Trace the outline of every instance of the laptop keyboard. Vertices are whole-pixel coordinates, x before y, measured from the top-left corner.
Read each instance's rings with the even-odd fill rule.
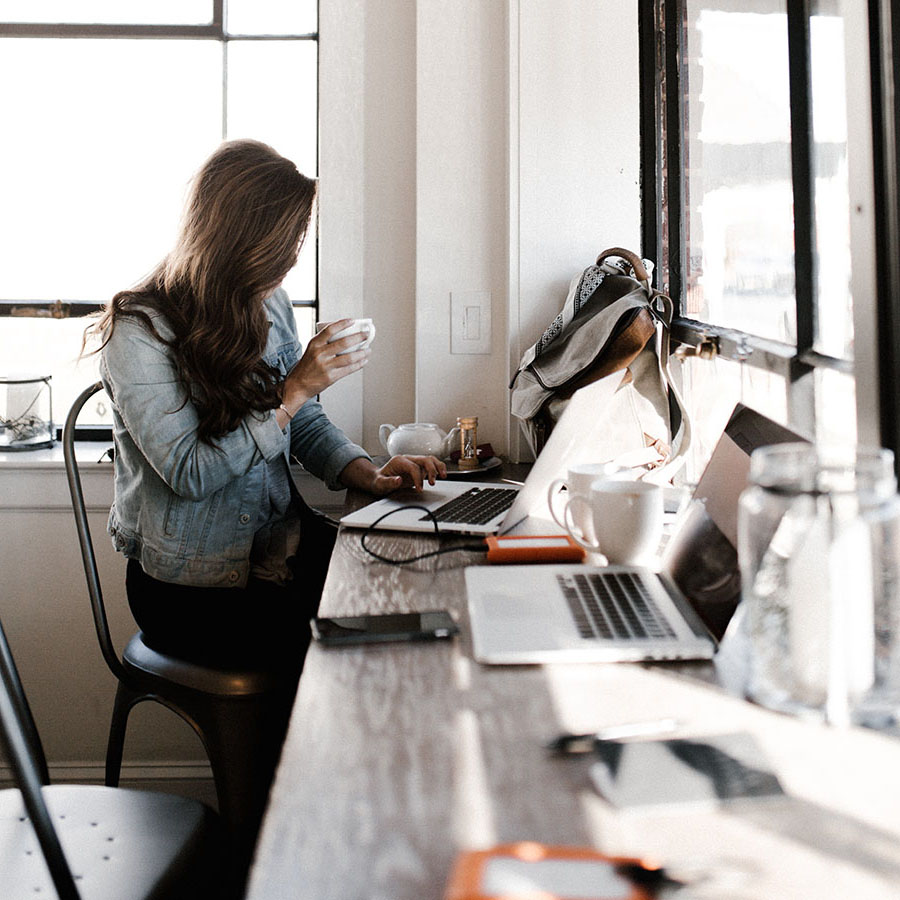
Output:
[[[585,639],[641,638],[648,639],[674,637],[674,631],[660,613],[640,575],[636,573],[604,573],[558,574],[557,579],[572,613],[580,635]]]
[[[490,522],[493,518],[510,508],[518,491],[513,488],[473,488],[437,508],[431,514],[423,515],[419,521],[430,521],[434,517],[440,522],[480,525]]]

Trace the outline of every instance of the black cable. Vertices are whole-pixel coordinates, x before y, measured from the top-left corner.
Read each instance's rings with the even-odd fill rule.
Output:
[[[366,539],[379,523],[389,516],[402,510],[418,509],[423,511],[432,522],[434,526],[434,533],[439,536],[441,534],[437,519],[432,511],[423,505],[412,504],[399,507],[389,510],[367,527],[360,539],[362,549],[371,556],[381,562],[393,565],[402,565],[415,562],[448,553],[461,551],[482,552],[487,552],[487,545],[483,542],[477,545],[464,545],[437,549],[403,559],[393,559],[382,555],[372,550],[366,546]]]

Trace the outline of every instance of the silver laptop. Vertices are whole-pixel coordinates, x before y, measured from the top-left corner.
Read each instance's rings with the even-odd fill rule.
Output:
[[[341,518],[343,526],[434,533],[436,517],[439,532],[463,534],[505,534],[514,529],[531,533],[556,533],[561,530],[553,521],[547,505],[547,492],[554,479],[565,477],[569,466],[581,463],[604,461],[616,448],[610,448],[606,425],[596,411],[603,408],[623,380],[623,373],[616,373],[581,389],[574,394],[522,485],[493,482],[438,481],[434,486],[426,485],[421,492],[398,491]],[[615,454],[616,462],[623,466],[639,466],[657,455],[655,450],[638,450]]]
[[[763,445],[798,440],[802,438],[740,403],[734,410],[686,509],[680,514],[675,532],[667,543],[660,571],[639,567],[572,565],[504,565],[467,567],[465,574],[474,656],[480,663],[523,664],[558,662],[591,662],[711,658],[739,599],[740,585],[736,550],[737,500],[746,483],[751,450]]]

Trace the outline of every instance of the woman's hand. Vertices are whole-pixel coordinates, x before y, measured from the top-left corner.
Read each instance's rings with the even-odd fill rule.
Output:
[[[437,479],[446,477],[446,466],[442,461],[433,456],[398,455],[393,457],[381,467],[377,467],[368,459],[358,458],[350,462],[340,474],[340,481],[349,487],[359,488],[373,494],[381,496],[405,487],[421,490],[425,481],[433,485]]]
[[[291,413],[295,414],[305,402],[323,391],[337,381],[359,370],[367,363],[370,351],[368,347],[339,355],[365,338],[365,332],[350,335],[330,343],[328,339],[351,323],[353,319],[342,319],[330,324],[309,341],[301,358],[285,379],[283,393],[283,402]]]

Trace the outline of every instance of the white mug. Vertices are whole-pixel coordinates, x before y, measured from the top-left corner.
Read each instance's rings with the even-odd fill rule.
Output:
[[[602,553],[610,564],[640,565],[648,563],[658,549],[663,529],[663,488],[659,485],[648,482],[607,479],[600,479],[593,482],[587,495],[574,495],[564,512],[566,530],[579,545],[592,552]],[[576,523],[586,518],[591,522],[593,535],[586,534]]]
[[[330,338],[329,343],[354,334],[361,333],[366,335],[360,342],[349,348],[340,352],[336,355],[343,355],[350,352],[368,347],[374,339],[376,331],[372,318],[358,318],[352,320],[346,327]],[[316,326],[316,334],[333,322],[318,322]]]
[[[566,478],[556,478],[548,488],[547,501],[552,518],[561,528],[567,528],[565,516],[569,501],[576,495],[587,496],[593,482],[599,479],[611,477],[615,472],[622,471],[615,463],[604,462],[602,463],[585,463],[572,465],[568,469]],[[589,512],[582,507],[581,514],[575,518],[575,522],[582,534],[589,540],[593,540],[593,529]],[[562,496],[561,490],[564,486],[567,492],[561,511],[557,511],[557,498]]]

